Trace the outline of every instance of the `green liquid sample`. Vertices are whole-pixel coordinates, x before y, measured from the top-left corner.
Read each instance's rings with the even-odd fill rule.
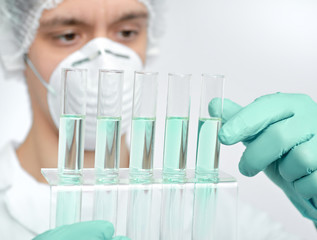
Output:
[[[163,174],[164,172],[165,177],[169,178],[169,177],[173,178],[179,175],[184,177],[187,159],[187,153],[188,131],[188,125],[189,119],[180,117],[168,117],[166,120],[165,134],[164,153]]]
[[[97,120],[96,146],[95,157],[95,167],[98,172],[107,174],[109,178],[117,176],[119,166],[120,162],[120,132],[121,118],[99,117]]]
[[[131,178],[146,178],[152,176],[153,161],[154,149],[155,127],[155,118],[133,118],[132,121],[131,142],[130,163],[130,172]]]
[[[59,144],[58,167],[60,174],[78,174],[83,167],[84,147],[84,139],[85,117],[77,115],[62,115],[60,119],[59,136]]]
[[[219,163],[219,158],[220,144],[218,140],[218,132],[221,126],[221,119],[215,118],[208,119],[199,119],[198,132],[197,144],[196,161],[196,174],[208,174],[212,173],[217,172]]]

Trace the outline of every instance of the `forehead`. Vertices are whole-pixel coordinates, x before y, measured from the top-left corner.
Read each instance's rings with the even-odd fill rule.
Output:
[[[62,19],[67,18],[72,19],[76,19],[84,22],[93,24],[97,21],[99,22],[101,21],[110,23],[118,20],[130,14],[137,14],[146,16],[148,13],[147,9],[144,4],[141,3],[137,0],[65,0],[60,4],[56,8],[44,11],[40,20],[40,24],[44,24],[53,20],[61,18]]]

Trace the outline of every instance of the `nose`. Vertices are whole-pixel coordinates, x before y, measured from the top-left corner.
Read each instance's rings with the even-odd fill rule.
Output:
[[[93,34],[93,38],[98,38],[100,37],[105,38],[109,38],[109,36],[107,28],[105,26],[103,27],[97,27]]]

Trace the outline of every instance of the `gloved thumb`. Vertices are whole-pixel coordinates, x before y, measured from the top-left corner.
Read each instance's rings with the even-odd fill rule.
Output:
[[[99,220],[94,221],[80,222],[68,225],[64,225],[48,231],[37,236],[32,240],[67,240],[71,239],[82,240],[108,240],[112,239],[114,232],[114,228],[112,223],[105,221]]]
[[[242,109],[242,107],[238,104],[228,99],[224,99],[223,104],[222,111],[222,115],[221,112],[221,99],[219,98],[215,98],[210,101],[208,108],[209,113],[211,117],[217,117],[222,118],[222,124],[224,124],[232,117]]]

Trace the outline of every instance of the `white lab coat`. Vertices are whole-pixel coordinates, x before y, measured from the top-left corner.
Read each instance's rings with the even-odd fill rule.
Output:
[[[48,229],[49,227],[49,217],[50,191],[49,186],[38,182],[21,167],[12,144],[6,144],[0,151],[0,240],[19,240],[30,239]]]
[[[38,182],[23,169],[19,162],[14,148],[12,144],[6,144],[0,151],[0,240],[19,240],[30,239],[39,234],[49,229],[49,219],[50,191],[49,186]],[[281,240],[291,240],[299,239],[283,231],[281,225],[273,221],[264,213],[257,211],[246,205],[240,204],[238,218],[238,231],[239,239],[244,240],[264,240],[268,239]]]

